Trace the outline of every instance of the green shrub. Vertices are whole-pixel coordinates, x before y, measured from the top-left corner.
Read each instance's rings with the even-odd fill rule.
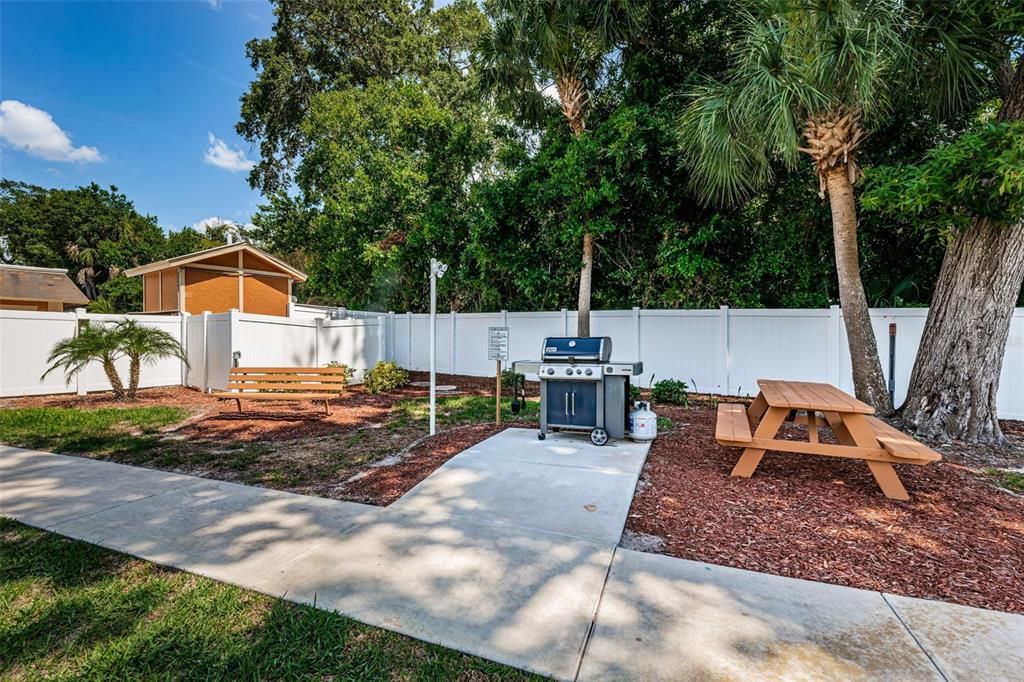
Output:
[[[326,367],[343,369],[345,371],[337,376],[343,376],[345,380],[345,388],[354,375],[354,369],[345,364],[338,361],[332,361],[327,363]]]
[[[686,382],[672,379],[666,379],[656,382],[651,391],[651,397],[653,402],[659,404],[684,405],[688,405],[688,386]]]
[[[502,387],[511,387],[515,378],[518,377],[524,377],[523,373],[518,373],[514,372],[511,368],[502,371],[501,374]]]
[[[393,362],[385,362],[381,361],[373,368],[367,372],[364,378],[364,385],[367,390],[372,393],[388,392],[406,385],[409,380],[409,373]]]
[[[631,403],[642,400],[642,395],[640,387],[636,385],[630,384],[630,394],[629,398]]]

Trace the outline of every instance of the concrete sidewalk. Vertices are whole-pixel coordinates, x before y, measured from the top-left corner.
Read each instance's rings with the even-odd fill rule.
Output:
[[[620,549],[617,544],[647,448],[630,443],[601,449],[565,436],[538,442],[533,431],[509,430],[456,456],[392,506],[383,508],[309,497],[85,459],[0,447],[0,513],[42,528],[262,592],[333,609],[367,623],[560,679],[824,678],[881,679],[1017,679],[1024,666],[1024,617],[772,576]]]

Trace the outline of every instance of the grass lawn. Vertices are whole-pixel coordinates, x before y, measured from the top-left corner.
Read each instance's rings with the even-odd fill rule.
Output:
[[[0,518],[0,679],[204,679],[433,680],[531,679],[527,674],[491,662],[358,623],[338,615],[279,600],[183,572],[165,569],[147,562]]]
[[[0,442],[30,448],[41,448],[58,452],[81,452],[98,453],[127,452],[151,446],[158,439],[157,430],[184,420],[190,412],[182,408],[158,406],[87,409],[47,407],[11,408],[0,410]]]
[[[439,424],[452,426],[464,424],[493,422],[495,415],[495,401],[493,397],[477,396],[449,396],[437,398],[436,418]],[[394,406],[389,424],[396,428],[414,422],[429,423],[429,399],[415,398],[401,401]],[[511,413],[511,398],[504,397],[501,402],[503,422],[510,423],[539,420],[539,403],[536,399],[520,403],[521,408],[518,416]]]

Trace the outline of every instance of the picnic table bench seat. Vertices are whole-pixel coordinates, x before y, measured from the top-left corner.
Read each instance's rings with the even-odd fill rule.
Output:
[[[926,463],[941,460],[941,455],[935,451],[892,426],[879,418],[872,416],[864,417],[874,433],[876,438],[886,451],[896,457],[908,460],[908,463]]]
[[[716,439],[721,442],[736,443],[750,443],[752,439],[750,425],[745,406],[737,403],[719,403],[717,412]]]
[[[325,411],[330,416],[330,400],[339,396],[346,390],[348,369],[344,368],[276,367],[235,367],[230,369],[226,391],[215,392],[210,395],[220,399],[236,400],[239,413],[242,409],[242,400],[303,401],[309,400],[324,401]]]

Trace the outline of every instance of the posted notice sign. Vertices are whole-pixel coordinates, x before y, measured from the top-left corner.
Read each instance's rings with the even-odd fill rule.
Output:
[[[509,357],[509,327],[489,327],[488,332],[488,356],[489,360],[498,361],[508,361]]]

